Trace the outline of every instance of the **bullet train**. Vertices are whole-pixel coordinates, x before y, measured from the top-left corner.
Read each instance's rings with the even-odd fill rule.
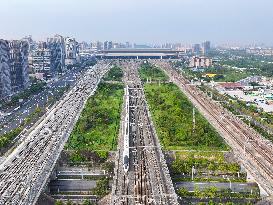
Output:
[[[124,124],[124,141],[123,158],[123,164],[124,172],[127,173],[129,169],[129,97],[130,96],[126,95],[126,114]],[[128,92],[128,86],[125,91],[127,94]]]

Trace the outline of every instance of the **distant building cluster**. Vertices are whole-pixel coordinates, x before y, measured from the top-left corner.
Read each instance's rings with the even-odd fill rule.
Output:
[[[201,56],[207,56],[211,48],[211,44],[210,41],[206,41],[201,44],[194,44],[192,48],[192,53],[197,56],[203,55]]]
[[[45,80],[55,77],[58,73],[62,73],[66,71],[67,66],[77,64],[80,60],[80,52],[79,43],[74,38],[59,36],[61,35],[56,35],[49,38],[45,41],[36,42],[32,40],[31,36],[26,37],[21,40],[4,40],[0,39],[0,99],[8,99],[12,95],[28,87],[29,85],[29,75]]]
[[[261,76],[250,76],[246,78],[236,82],[213,82],[213,86],[221,93],[223,94],[227,94],[234,98],[238,99],[242,101],[245,101],[247,106],[253,105],[254,106],[258,108],[256,109],[262,109],[264,112],[273,113],[273,89],[272,91],[273,86],[273,82],[272,78],[269,78]]]
[[[246,53],[256,55],[269,56],[273,56],[273,49],[271,48],[247,48],[246,51]]]
[[[68,65],[75,65],[80,60],[79,55],[79,44],[74,38],[66,37],[66,38],[60,35],[55,35],[55,36],[48,38],[47,41],[34,42],[30,40],[27,41],[32,42],[30,48],[31,48],[29,58],[29,62],[30,68],[29,66],[30,73],[37,77],[42,78],[46,80],[51,79],[59,73],[63,73]]]
[[[191,58],[189,63],[189,67],[192,68],[204,68],[211,67],[212,65],[212,59],[207,57],[203,57],[205,56],[201,57],[195,56]]]
[[[5,40],[0,40],[0,99],[5,99],[18,92],[28,87],[30,83],[29,76],[44,80],[49,80],[63,73],[72,66],[76,66],[79,62],[91,59],[95,56],[98,58],[105,58],[109,59],[116,58],[148,59],[152,58],[163,59],[170,59],[183,57],[184,55],[193,56],[190,60],[190,67],[199,68],[211,67],[212,61],[207,55],[211,48],[210,41],[206,41],[201,44],[185,45],[178,43],[146,44],[137,44],[129,42],[114,42],[110,40],[102,41],[95,41],[90,43],[86,42],[77,42],[75,38],[69,37],[64,37],[60,35],[56,35],[51,37],[50,37],[45,41],[34,41],[30,35],[20,40],[13,40],[9,41]]]

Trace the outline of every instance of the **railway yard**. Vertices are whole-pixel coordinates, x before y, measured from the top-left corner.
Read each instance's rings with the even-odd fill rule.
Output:
[[[145,96],[144,83],[145,79],[140,79],[139,74],[142,61],[126,61],[100,62],[91,69],[86,70],[72,89],[66,93],[60,101],[55,105],[30,129],[24,134],[22,142],[8,155],[0,165],[0,205],[11,204],[35,204],[49,182],[61,153],[69,138],[78,121],[82,112],[87,104],[88,98],[94,94],[106,73],[115,66],[122,69],[123,73],[120,82],[116,79],[108,81],[120,85],[120,90],[124,89],[123,103],[120,118],[120,128],[117,143],[112,143],[113,159],[108,161],[115,165],[113,179],[107,176],[108,194],[111,180],[112,192],[106,197],[110,198],[107,203],[115,205],[178,205],[181,200],[177,195],[179,186],[186,186],[181,182],[176,183],[170,174],[171,168],[169,159],[165,159],[167,151],[176,151],[166,149],[162,139],[157,135],[156,130],[160,133],[155,120],[153,124],[150,108]],[[164,83],[176,84],[193,105],[215,129],[223,144],[227,144],[231,147],[236,159],[255,180],[268,195],[273,195],[273,159],[272,142],[265,139],[241,120],[232,114],[218,103],[214,101],[183,77],[180,72],[174,69],[168,61],[159,60],[155,61],[149,60],[150,64],[164,72],[166,79],[159,78],[158,86]],[[186,185],[190,186],[193,191],[195,187],[192,172],[191,184],[185,181]],[[79,150],[95,151],[94,147],[88,149],[79,146]],[[87,181],[86,192],[90,190],[91,182]],[[105,113],[105,119],[111,121],[111,116]],[[82,144],[74,135],[73,142]],[[116,139],[116,135],[108,136],[104,138]],[[83,133],[77,133],[79,138],[83,140]],[[103,92],[114,93],[109,88]],[[231,182],[225,181],[226,186],[231,186]],[[91,195],[95,200],[103,198]],[[105,142],[95,139],[106,147]],[[208,134],[211,141],[216,140],[212,136]],[[57,183],[55,192],[59,192]],[[74,181],[75,184],[81,184],[81,182]],[[98,151],[101,147],[98,142]],[[116,73],[112,70],[114,78]],[[83,120],[90,117],[84,116]],[[158,82],[153,80],[154,85]],[[59,180],[60,184],[65,182]],[[210,153],[211,150],[204,150]],[[95,182],[91,185],[95,187]],[[179,152],[184,150],[175,150]]]
[[[47,182],[57,160],[81,112],[88,97],[93,94],[97,87],[102,76],[108,71],[110,64],[100,63],[91,69],[87,70],[81,77],[74,88],[69,91],[46,115],[41,123],[37,125],[34,129],[27,133],[25,139],[5,160],[0,166],[0,204],[35,204],[39,196]]]
[[[142,85],[138,75],[138,64],[132,63],[125,63],[121,65],[124,69],[124,80],[126,87],[124,99],[124,103],[122,117],[122,123],[123,122],[119,139],[119,144],[115,171],[115,175],[112,190],[112,204],[178,204],[177,199],[163,154],[150,116]]]
[[[272,143],[264,138],[245,124],[237,117],[233,115],[228,111],[220,106],[217,102],[214,102],[194,86],[189,83],[180,73],[172,68],[169,63],[161,61],[156,61],[155,64],[156,65],[164,70],[168,76],[170,76],[172,82],[176,84],[191,101],[196,108],[204,115],[217,130],[231,147],[239,161],[254,178],[257,182],[269,195],[273,195],[273,176],[272,172],[273,168],[272,154]]]

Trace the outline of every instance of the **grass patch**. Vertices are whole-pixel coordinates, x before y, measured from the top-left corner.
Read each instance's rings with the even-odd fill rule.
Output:
[[[103,80],[108,81],[122,81],[123,73],[122,69],[119,67],[115,65],[105,76],[103,79]]]
[[[115,150],[117,145],[117,138],[119,130],[120,118],[120,114],[123,97],[123,85],[106,83],[100,83],[95,95],[89,98],[83,111],[70,137],[66,146],[67,149],[74,150],[73,161],[84,161],[83,151],[96,151],[96,153],[99,157],[104,158],[108,156],[107,151]]]
[[[193,147],[199,150],[227,150],[228,148],[221,137],[216,131],[209,123],[199,112],[195,111],[196,125],[194,130],[193,127],[193,119],[192,112],[193,106],[186,97],[175,84],[163,84],[159,85],[155,84],[145,84],[144,88],[147,99],[150,106],[151,111],[158,135],[160,139],[161,143],[164,147],[166,149],[172,148],[174,146],[181,146],[180,147],[192,149]]]
[[[183,173],[191,173],[193,165],[195,168],[197,173],[201,174],[200,175],[204,172],[208,172],[211,174],[217,175],[222,174],[237,174],[240,170],[240,165],[236,163],[229,163],[225,162],[224,154],[219,152],[214,152],[210,153],[206,152],[178,152],[180,153],[176,153],[176,160],[172,162],[171,167],[172,173],[176,174]]]
[[[217,187],[211,186],[212,187],[208,187],[203,190],[200,190],[197,186],[194,191],[195,192],[189,192],[186,188],[182,188],[178,190],[178,195],[181,197],[186,197],[205,198],[211,198],[209,199],[218,198],[223,198],[221,199],[227,198],[231,199],[232,198],[241,198],[239,199],[248,198],[252,198],[259,199],[260,197],[258,190],[256,190],[252,193],[235,193],[230,191],[232,190],[228,189],[218,189]]]
[[[161,70],[156,67],[151,65],[152,64],[147,63],[143,63],[140,68],[139,71],[139,75],[142,81],[146,81],[148,79],[152,81],[168,81],[169,79],[169,77]]]

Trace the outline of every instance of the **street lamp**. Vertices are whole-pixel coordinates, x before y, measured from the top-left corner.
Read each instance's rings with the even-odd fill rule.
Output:
[[[191,171],[192,178],[192,182],[193,180],[193,176],[195,173],[195,168],[196,167],[192,166],[192,173]]]

